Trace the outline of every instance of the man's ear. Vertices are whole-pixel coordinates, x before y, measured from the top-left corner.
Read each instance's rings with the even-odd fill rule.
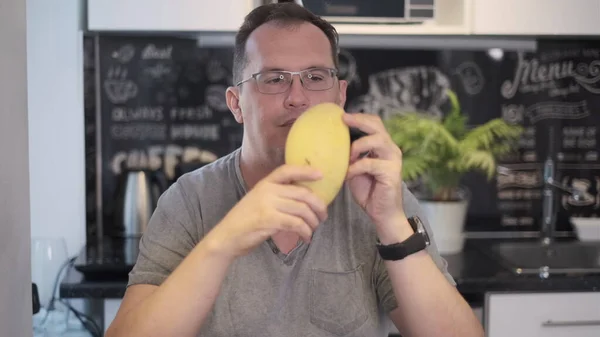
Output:
[[[344,107],[346,102],[346,94],[348,82],[345,80],[339,80],[339,105],[342,107]]]
[[[240,105],[240,93],[238,87],[229,86],[226,91],[226,100],[227,104],[235,119],[239,124],[243,124],[243,117]]]

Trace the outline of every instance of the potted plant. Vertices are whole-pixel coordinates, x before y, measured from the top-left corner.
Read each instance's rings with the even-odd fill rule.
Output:
[[[442,254],[451,254],[461,251],[464,243],[464,224],[470,199],[468,190],[461,183],[461,179],[467,172],[476,171],[482,173],[490,180],[495,177],[498,157],[513,151],[522,131],[521,126],[508,124],[499,117],[470,129],[466,126],[467,118],[462,112],[457,98],[454,92],[449,90],[447,94],[451,104],[451,109],[445,117],[437,118],[417,112],[407,112],[399,114],[384,121],[385,125],[393,140],[403,152],[403,180],[407,182],[419,182],[423,189],[415,193],[429,221],[439,249]]]

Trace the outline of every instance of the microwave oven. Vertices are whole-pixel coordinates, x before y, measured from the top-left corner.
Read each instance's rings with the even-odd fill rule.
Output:
[[[333,23],[383,23],[385,24],[420,23],[435,20],[435,0],[296,0],[295,2],[303,6],[315,14]]]

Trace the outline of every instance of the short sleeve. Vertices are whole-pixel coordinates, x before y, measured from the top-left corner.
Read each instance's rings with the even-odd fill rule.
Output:
[[[439,269],[451,285],[456,286],[456,282],[447,269],[447,262],[440,254],[435,243],[435,239],[432,232],[429,222],[424,213],[421,209],[415,196],[404,186],[403,196],[404,200],[404,209],[407,217],[418,216],[422,221],[431,240],[431,244],[426,249]],[[396,308],[397,304],[395,296],[393,292],[392,285],[384,261],[377,255],[374,268],[374,279],[376,291],[379,301],[383,309],[388,313]]]
[[[156,209],[150,219],[147,227],[139,242],[139,252],[136,263],[129,275],[128,286],[136,284],[143,284],[160,285],[174,270],[196,245],[200,236],[201,222],[197,217],[190,206],[190,201],[186,196],[180,182],[174,182],[159,198]]]

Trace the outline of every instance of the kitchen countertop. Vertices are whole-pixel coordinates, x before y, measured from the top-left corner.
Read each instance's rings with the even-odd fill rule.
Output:
[[[600,273],[564,275],[551,275],[547,278],[542,278],[538,275],[518,275],[505,268],[486,253],[486,247],[497,240],[472,239],[467,241],[462,252],[451,255],[443,255],[448,263],[448,270],[456,281],[458,290],[468,302],[474,305],[482,305],[485,292],[502,292],[509,291],[513,292],[548,291],[600,291]],[[122,298],[126,287],[127,279],[123,277],[119,279],[108,279],[101,281],[91,281],[85,280],[82,274],[71,267],[67,272],[60,286],[60,296],[64,298],[94,298],[98,299],[115,298]]]

